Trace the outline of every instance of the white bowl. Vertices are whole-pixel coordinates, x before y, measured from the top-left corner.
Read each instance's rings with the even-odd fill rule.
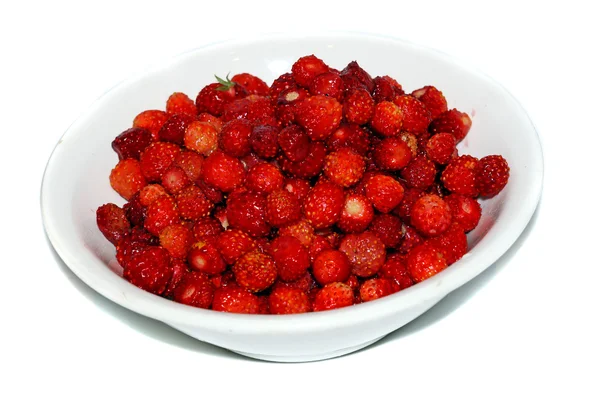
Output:
[[[542,188],[543,164],[541,146],[535,129],[523,108],[505,89],[488,77],[436,51],[395,39],[344,33],[310,37],[279,36],[215,44],[180,56],[155,69],[122,83],[101,97],[71,126],[58,143],[48,163],[42,186],[41,199],[43,218],[48,237],[58,253],[74,273],[95,290],[109,299],[131,310],[163,322],[195,338],[255,358],[274,361],[310,361],[343,355],[369,345],[421,315],[449,293],[472,279],[493,263],[512,245],[528,223],[538,202]],[[469,235],[470,251],[458,262],[438,275],[403,291],[375,301],[333,311],[283,316],[245,315],[216,312],[182,305],[143,291],[124,280],[114,270],[114,248],[96,228],[95,209],[106,202],[125,203],[109,186],[108,174],[118,160],[110,144],[116,135],[130,127],[134,116],[144,109],[164,108],[165,100],[172,92],[183,91],[192,97],[217,74],[250,72],[268,81],[289,70],[298,57],[313,53],[333,67],[341,68],[354,59],[374,76],[388,74],[395,78],[409,91],[428,85],[434,85],[443,91],[451,106],[471,114],[473,121],[471,132],[458,149],[478,157],[490,154],[502,154],[512,167],[509,184],[499,195],[482,203],[483,215],[479,226]]]

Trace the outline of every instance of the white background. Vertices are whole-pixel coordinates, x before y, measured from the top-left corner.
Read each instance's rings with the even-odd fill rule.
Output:
[[[594,10],[582,2],[446,2],[411,1],[407,3],[370,0],[358,3],[311,1],[148,2],[102,1],[94,2],[57,0],[44,2],[3,2],[0,6],[0,122],[1,203],[0,208],[0,365],[0,396],[36,395],[88,396],[281,395],[473,395],[542,395],[550,391],[576,396],[600,394],[600,389],[593,379],[599,368],[599,216],[597,164],[600,151],[600,86],[597,38],[600,34]],[[56,142],[71,123],[103,92],[138,71],[182,52],[215,41],[270,32],[344,30],[373,32],[399,37],[442,50],[472,64],[501,82],[520,100],[538,128],[544,147],[546,174],[542,201],[529,227],[510,252],[478,278],[452,294],[419,319],[367,349],[342,358],[309,364],[278,364],[258,362],[194,340],[162,324],[140,316],[107,301],[78,280],[49,248],[42,226],[39,208],[39,189],[44,166]]]

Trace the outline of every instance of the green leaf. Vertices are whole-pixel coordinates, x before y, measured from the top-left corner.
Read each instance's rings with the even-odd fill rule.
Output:
[[[223,91],[227,91],[235,85],[235,82],[232,82],[229,77],[230,72],[226,75],[226,79],[223,79],[216,75],[214,75],[214,76],[219,84],[220,82],[220,86],[216,88],[216,90]]]

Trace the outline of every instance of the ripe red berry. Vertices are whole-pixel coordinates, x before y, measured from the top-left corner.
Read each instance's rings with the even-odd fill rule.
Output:
[[[209,124],[215,128],[217,132],[220,132],[222,128],[223,123],[221,119],[215,116],[205,112],[197,115],[196,119],[200,122],[204,122]]]
[[[360,155],[365,156],[370,149],[371,145],[371,140],[370,135],[365,128],[361,127],[355,124],[342,123],[327,140],[327,148],[331,151],[340,150],[341,148],[348,147]]]
[[[227,218],[230,225],[247,233],[251,236],[256,237],[266,236],[270,232],[270,228],[266,221],[266,200],[265,196],[257,193],[249,192],[242,192],[238,194],[232,194],[228,197],[227,204]]]
[[[290,125],[280,131],[278,137],[278,143],[286,157],[293,162],[298,162],[304,160],[308,156],[310,149],[310,139],[302,129],[296,125]]]
[[[143,226],[146,216],[147,211],[145,206],[143,206],[140,200],[140,191],[130,198],[128,202],[123,205],[123,209],[125,212],[125,216],[132,226]]]
[[[462,229],[463,228],[454,222],[447,231],[441,235],[430,240],[427,240],[434,244],[443,255],[448,266],[458,261],[463,256],[465,255],[468,249],[468,244],[466,235]]]
[[[173,270],[170,265],[171,258],[167,250],[161,247],[147,247],[134,254],[128,262],[126,267],[124,268],[123,277],[132,284],[146,291],[159,295],[164,292],[171,278]]]
[[[457,109],[452,109],[442,113],[434,119],[429,127],[429,131],[433,134],[445,133],[449,133],[453,135],[458,143],[463,140],[471,128],[472,122],[470,118],[466,113],[458,111]]]
[[[312,272],[317,282],[323,286],[335,282],[345,282],[350,275],[351,267],[347,256],[343,253],[337,250],[327,249],[317,255],[312,265]]]
[[[364,88],[358,88],[350,92],[345,99],[343,106],[343,113],[346,120],[350,123],[354,123],[358,125],[362,125],[368,123],[372,118],[375,108],[375,102],[369,93]]]
[[[325,72],[313,78],[309,86],[310,95],[319,95],[331,97],[341,101],[344,94],[344,83],[339,74],[334,72]]]
[[[342,212],[344,204],[344,193],[341,187],[331,182],[325,181],[313,187],[304,201],[303,212],[306,218],[312,225],[316,229],[324,228],[331,226],[337,222]]]
[[[283,171],[299,178],[311,178],[319,174],[322,170],[327,152],[325,146],[322,142],[313,142],[310,146],[308,155],[304,160],[297,162],[290,161],[287,157],[283,156],[279,157],[279,163]]]
[[[176,166],[182,169],[185,173],[189,180],[193,182],[197,181],[200,176],[201,172],[202,164],[204,160],[203,156],[197,153],[190,150],[182,150],[175,158],[171,166]]]
[[[449,206],[451,210],[453,222],[455,222],[462,227],[463,232],[468,232],[474,229],[477,225],[481,217],[482,211],[480,204],[473,198],[456,194],[450,194],[443,199]]]
[[[174,299],[173,295],[174,291],[178,286],[181,282],[183,278],[189,271],[187,264],[183,260],[179,259],[172,258],[170,263],[172,270],[172,275],[163,294],[163,296],[169,299]]]
[[[219,138],[219,145],[223,152],[231,156],[240,158],[249,154],[251,150],[250,141],[250,136],[252,132],[252,125],[247,119],[234,119],[227,122],[223,126]]]
[[[296,280],[302,277],[310,265],[309,254],[307,248],[303,246],[299,240],[291,236],[279,236],[272,241],[269,252],[274,261],[277,268],[277,274],[281,280],[287,282]]]
[[[237,187],[242,185],[244,180],[245,172],[244,166],[239,159],[230,156],[220,151],[216,151],[206,158],[203,164],[201,178],[205,183],[223,192],[228,193],[232,191]]]
[[[294,79],[292,73],[285,73],[280,76],[276,79],[273,82],[269,89],[269,96],[275,103],[278,100],[280,93],[287,89],[292,88],[296,88],[297,84]]]
[[[231,264],[235,262],[239,258],[246,253],[255,249],[256,245],[253,239],[247,234],[239,230],[229,229],[219,235],[216,242],[218,251],[226,262],[226,263]]]
[[[383,243],[388,248],[396,248],[400,243],[403,235],[402,228],[402,220],[393,214],[380,214],[375,216],[369,227],[369,231],[376,235]]]
[[[271,125],[257,125],[253,128],[250,139],[251,148],[257,156],[263,159],[270,159],[276,156],[278,152],[278,142],[279,128]]]
[[[337,225],[344,233],[359,233],[365,230],[373,220],[374,214],[373,208],[370,202],[364,195],[356,194],[348,194],[345,199],[343,210],[337,223]]]
[[[378,76],[373,79],[374,87],[372,93],[374,100],[378,103],[384,101],[394,101],[395,98],[404,94],[402,87],[396,80],[389,76]]]
[[[184,170],[177,166],[173,165],[166,170],[161,179],[162,186],[166,189],[168,193],[172,194],[176,194],[186,187],[192,183],[187,176]]]
[[[283,286],[278,286],[272,290],[268,298],[269,308],[271,314],[293,314],[309,312],[311,310],[309,297],[308,297],[307,293],[299,289]]]
[[[386,213],[392,211],[402,200],[404,193],[404,189],[400,183],[397,180],[390,176],[378,174],[371,177],[365,184],[365,192],[366,196],[376,209],[381,212]]]
[[[385,296],[389,295],[394,292],[392,285],[390,280],[383,278],[376,278],[370,279],[364,281],[360,287],[359,293],[362,302],[366,302],[381,298]]]
[[[432,244],[424,243],[413,248],[409,253],[407,259],[407,268],[412,279],[417,283],[425,280],[444,270],[447,266],[446,260],[441,252]]]
[[[452,221],[452,213],[450,207],[443,199],[436,195],[429,194],[421,197],[414,204],[411,211],[411,224],[421,233],[429,237],[440,235],[448,229]]]
[[[227,265],[218,251],[215,244],[204,241],[199,241],[191,246],[187,255],[187,260],[191,269],[205,273],[209,275],[214,275],[219,274],[226,270]]]
[[[130,231],[131,227],[130,223],[126,216],[125,210],[117,206],[116,204],[108,203],[99,207],[96,212],[96,217],[97,225],[99,229],[105,237],[109,241],[116,246],[120,240],[124,238],[126,234]]]
[[[187,114],[172,114],[169,118],[163,125],[159,131],[158,135],[160,140],[166,142],[171,142],[180,145],[182,145],[184,141],[184,135],[189,124],[195,120],[195,117]]]
[[[207,309],[212,305],[215,288],[207,275],[199,272],[189,272],[184,274],[180,282],[173,292],[173,296],[175,301],[180,303],[205,309]]]
[[[403,290],[415,284],[409,274],[406,263],[406,257],[403,255],[398,253],[389,255],[385,263],[380,269],[378,273],[378,277],[389,279],[395,282],[397,285],[398,290]]]
[[[207,156],[214,152],[218,147],[219,137],[219,133],[215,127],[215,126],[207,122],[193,121],[187,127],[184,134],[184,143],[185,147],[202,155]]]
[[[339,250],[347,256],[351,264],[351,272],[358,277],[369,277],[376,274],[385,261],[386,257],[385,247],[379,238],[370,232],[364,232],[360,234],[349,234],[344,237],[340,245]]]
[[[157,141],[159,138],[158,133],[162,126],[167,120],[168,116],[166,112],[159,110],[147,110],[140,113],[134,118],[133,125],[134,128],[142,128],[147,130],[151,133],[153,141]]]
[[[288,178],[284,183],[284,189],[293,194],[297,198],[299,202],[303,202],[311,188],[310,182],[304,179],[294,178]]]
[[[402,254],[408,253],[414,247],[421,244],[424,240],[424,239],[415,228],[407,224],[403,224],[402,228],[403,236],[400,244],[398,248],[398,252]]]
[[[360,67],[356,61],[352,61],[341,71],[340,75],[344,81],[347,89],[361,87],[365,88],[368,92],[372,92],[374,88],[374,83],[372,78],[367,71]]]
[[[304,129],[311,139],[316,141],[325,140],[340,124],[342,117],[342,105],[336,99],[319,95],[307,98],[296,106],[296,121]]]
[[[435,164],[430,160],[424,156],[416,156],[401,172],[401,176],[409,187],[421,189],[426,189],[435,183],[436,173]]]
[[[300,202],[295,195],[284,189],[280,189],[272,192],[267,196],[266,209],[266,219],[269,224],[274,227],[282,227],[293,223],[299,220],[301,216],[301,209]]]
[[[161,231],[168,226],[179,222],[180,220],[179,214],[174,200],[169,195],[165,195],[157,198],[148,206],[147,215],[144,226],[149,232],[156,236],[159,236]]]
[[[116,246],[116,257],[117,261],[123,268],[127,267],[130,260],[135,254],[150,246],[157,245],[157,238],[148,233],[143,227],[135,227],[120,240]]]
[[[241,95],[236,90],[236,84],[230,81],[222,80],[219,82],[210,84],[206,86],[201,90],[196,98],[197,113],[207,112],[215,116],[221,116],[224,110],[224,106],[239,97]]]
[[[441,180],[445,188],[451,192],[471,197],[477,197],[479,193],[476,182],[477,168],[479,160],[469,155],[462,155],[451,160],[442,173]]]
[[[241,286],[252,292],[257,292],[265,290],[273,284],[277,277],[277,268],[272,258],[258,251],[253,251],[245,254],[237,260],[232,268],[237,283]]]
[[[329,67],[320,59],[313,55],[309,55],[299,58],[292,66],[292,74],[295,81],[298,85],[308,88],[315,77],[329,71]]]
[[[354,293],[351,287],[346,284],[339,282],[336,282],[326,285],[316,293],[313,304],[313,311],[319,311],[330,310],[350,306],[354,304]]]
[[[418,99],[421,103],[422,102],[430,113],[432,119],[436,119],[440,114],[448,110],[447,107],[447,102],[442,92],[436,88],[432,86],[427,86],[413,91],[411,95]]]
[[[438,164],[447,164],[451,159],[457,155],[456,142],[454,135],[447,133],[439,133],[430,137],[426,145],[425,150],[428,158]]]
[[[419,135],[426,132],[431,121],[431,117],[430,112],[423,103],[414,97],[409,95],[403,95],[395,98],[393,101],[399,108],[403,115],[402,129],[404,131]]]
[[[310,262],[314,264],[314,261],[319,254],[325,250],[331,249],[333,248],[331,244],[327,238],[320,235],[316,235],[313,240],[309,248],[309,252]]]
[[[400,138],[393,137],[391,138],[387,138],[378,143],[374,150],[374,156],[375,162],[380,169],[391,171],[397,171],[407,166],[411,160],[412,156],[411,150],[404,140]]]
[[[357,183],[362,178],[365,168],[365,162],[362,156],[361,156],[349,148],[343,148],[339,150],[331,152],[325,159],[324,172],[327,177],[333,182],[343,187],[349,187]]]
[[[491,197],[496,195],[507,185],[510,173],[510,169],[506,160],[501,155],[489,155],[480,159],[475,169],[476,177],[476,186],[482,196],[487,197]]]
[[[181,152],[181,148],[176,144],[165,142],[154,142],[143,151],[140,156],[140,166],[142,173],[148,182],[153,182],[160,181],[163,175],[172,164],[174,160],[179,154]]]
[[[179,92],[174,92],[168,99],[166,105],[166,110],[167,114],[171,115],[178,114],[184,114],[192,116],[196,116],[197,109],[195,104],[193,100],[189,98],[186,94]]]
[[[196,220],[192,229],[194,235],[195,241],[203,241],[216,242],[217,237],[224,231],[224,229],[221,224],[216,218],[207,216],[208,217],[202,217]]]
[[[143,128],[133,127],[123,132],[114,139],[111,145],[114,151],[117,153],[119,160],[131,158],[139,160],[141,154],[144,150],[147,147],[152,143],[153,139],[151,133],[147,130]]]
[[[248,73],[242,73],[234,75],[231,79],[231,81],[243,87],[249,95],[258,95],[265,96],[269,95],[269,87],[263,80],[258,77]]]
[[[190,185],[179,192],[175,198],[180,215],[183,219],[190,220],[195,220],[199,218],[208,216],[214,207],[214,204],[208,200],[202,192],[201,189],[194,185]]]
[[[306,219],[302,219],[297,222],[286,226],[279,229],[279,236],[292,236],[296,238],[306,247],[310,247],[313,240],[315,238],[314,229]]]
[[[172,257],[181,259],[185,258],[193,242],[193,234],[191,230],[182,224],[174,224],[163,228],[159,235],[160,245],[167,250]]]
[[[403,114],[399,107],[392,102],[384,101],[378,103],[375,107],[373,115],[370,124],[373,129],[381,135],[386,137],[399,135],[403,121]]]
[[[131,157],[120,161],[111,172],[109,178],[111,187],[120,195],[128,201],[133,195],[141,190],[147,183],[146,179],[143,174],[142,169],[139,162]]]
[[[259,163],[248,170],[246,181],[246,186],[250,191],[267,194],[276,190],[281,189],[284,181],[284,177],[278,167],[269,163]]]
[[[214,292],[212,305],[212,309],[216,311],[247,314],[257,314],[260,310],[260,301],[258,296],[235,284],[229,284],[218,288]]]

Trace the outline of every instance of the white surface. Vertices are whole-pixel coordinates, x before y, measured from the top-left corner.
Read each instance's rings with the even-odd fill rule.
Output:
[[[257,0],[246,6],[191,3],[150,5],[105,1],[94,7],[76,2],[56,1],[49,3],[0,5],[0,30],[4,59],[0,65],[0,106],[3,115],[1,157],[4,182],[0,234],[3,252],[2,321],[0,395],[132,395],[243,394],[312,394],[316,390],[349,395],[378,395],[387,390],[403,395],[539,395],[550,390],[566,395],[598,395],[600,390],[595,378],[598,366],[600,328],[598,324],[598,224],[596,167],[599,139],[597,94],[600,86],[595,38],[600,34],[593,11],[577,0],[559,5],[510,2],[491,7],[480,2],[415,3],[387,9],[383,2],[371,1],[366,5],[331,5],[309,1],[286,6],[279,1],[268,7]],[[546,180],[541,204],[531,226],[508,256],[413,323],[370,348],[347,357],[310,364],[288,365],[256,362],[195,341],[166,326],[134,314],[100,297],[80,282],[53,256],[44,236],[39,213],[39,187],[46,160],[62,133],[98,96],[119,81],[161,59],[209,42],[266,31],[315,29],[313,27],[370,31],[401,37],[434,47],[471,62],[506,86],[525,106],[541,134],[545,152]]]

